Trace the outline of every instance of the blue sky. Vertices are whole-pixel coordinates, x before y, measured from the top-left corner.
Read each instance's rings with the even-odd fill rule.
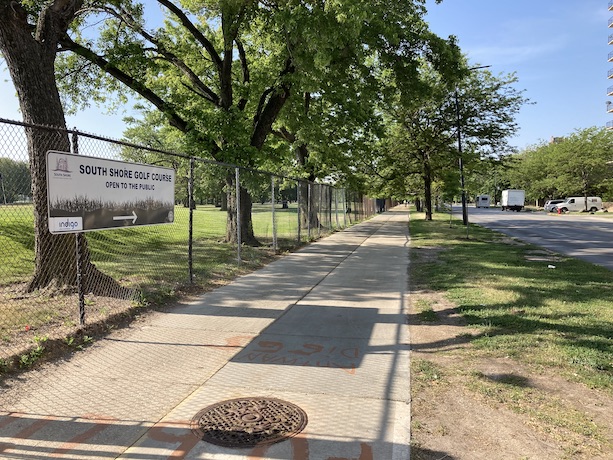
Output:
[[[607,57],[613,46],[608,45],[608,37],[613,31],[607,28],[608,20],[613,14],[608,11],[608,0],[445,0],[437,5],[434,0],[427,0],[428,20],[431,29],[440,36],[455,35],[463,52],[468,56],[471,65],[491,65],[490,71],[495,74],[516,72],[519,79],[517,89],[526,89],[525,96],[536,104],[524,106],[517,118],[520,130],[510,143],[520,149],[555,136],[563,136],[590,126],[604,126],[613,116],[605,112],[607,99],[606,89],[613,84],[613,80],[607,80],[607,71],[613,68],[613,63],[607,63]]]
[[[606,89],[613,84],[613,80],[607,80],[607,71],[613,68],[613,63],[607,63],[607,54],[613,50],[613,46],[607,45],[608,36],[613,30],[607,28],[608,19],[613,16],[608,10],[608,0],[446,0],[437,5],[434,0],[425,0],[428,11],[427,19],[433,31],[441,36],[456,35],[462,49],[468,56],[471,65],[491,65],[490,71],[497,75],[516,72],[519,79],[517,88],[526,90],[525,95],[536,104],[524,106],[517,119],[520,127],[518,134],[510,143],[520,149],[555,136],[564,136],[576,130],[593,126],[604,126],[613,116],[606,113],[606,100]],[[104,108],[94,107],[75,116],[68,117],[68,126],[77,127],[81,130],[117,138],[121,137],[124,126],[122,118],[126,113],[106,114]],[[0,118],[19,119],[18,104],[5,64],[0,63]]]

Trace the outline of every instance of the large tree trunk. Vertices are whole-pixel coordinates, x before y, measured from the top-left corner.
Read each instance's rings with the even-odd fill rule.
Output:
[[[310,171],[308,180],[309,182],[299,182],[300,192],[300,199],[299,203],[300,207],[301,224],[301,228],[313,230],[318,228],[320,224],[318,216],[318,205],[319,201],[317,192],[318,190],[317,186],[314,182],[316,177],[313,171]],[[300,144],[296,149],[296,159],[305,171],[307,168],[307,161],[309,154],[308,146],[305,144]],[[288,133],[294,141],[296,136]]]
[[[317,230],[321,224],[318,217],[319,199],[319,185],[310,182],[299,181],[300,193],[299,197],[300,215],[300,223],[301,229],[305,232],[309,231],[312,232]]]
[[[239,186],[240,206],[240,243],[252,246],[260,246],[261,244],[254,235],[252,220],[252,201],[249,192],[243,187]],[[238,243],[237,221],[236,182],[236,178],[234,174],[229,174],[226,178],[226,185],[228,190],[227,197],[227,212],[226,241],[233,243]]]
[[[34,207],[35,255],[35,272],[27,288],[29,292],[44,287],[52,283],[62,286],[75,286],[77,279],[76,242],[74,234],[54,235],[48,231],[48,217],[46,157],[47,150],[71,151],[63,110],[55,80],[54,67],[58,37],[65,33],[76,11],[83,1],[58,0],[46,6],[40,14],[35,35],[31,33],[32,28],[27,22],[27,15],[18,2],[0,0],[0,50],[4,57],[17,93],[24,122],[49,127],[49,129],[26,128],[31,178],[31,184]],[[81,250],[81,258],[86,291],[108,291],[110,282],[113,290],[120,289],[114,281],[101,273],[91,264],[87,244],[83,242]]]

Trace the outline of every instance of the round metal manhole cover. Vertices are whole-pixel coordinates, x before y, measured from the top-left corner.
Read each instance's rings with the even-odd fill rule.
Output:
[[[217,445],[228,447],[252,447],[260,445],[271,444],[293,437],[303,430],[308,421],[306,413],[296,405],[282,400],[271,398],[240,398],[228,400],[214,404],[198,412],[191,421],[191,429],[193,433],[204,441]]]

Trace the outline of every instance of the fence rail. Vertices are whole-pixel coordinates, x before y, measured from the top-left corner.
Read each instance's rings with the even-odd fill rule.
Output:
[[[165,298],[185,289],[201,288],[260,264],[281,250],[285,250],[351,225],[376,213],[376,202],[353,191],[182,154],[106,138],[74,130],[61,130],[0,119],[0,372],[14,366],[24,366],[52,340],[72,343],[76,334],[86,326],[99,324],[160,298]],[[68,153],[101,158],[171,167],[175,170],[175,193],[174,222],[170,224],[136,227],[131,226],[77,234],[53,235],[41,226],[47,221],[39,212],[36,177],[42,171],[28,153],[28,131],[50,139],[65,136]],[[243,197],[242,188],[252,202],[250,217],[254,236],[259,245],[242,245],[240,205],[236,205],[236,214],[225,211],[234,198],[238,203]],[[228,235],[228,222],[234,220],[237,233]],[[53,254],[44,254],[45,248],[55,248]],[[75,267],[74,283],[71,273],[66,267]],[[233,178],[235,188],[228,186],[228,178]],[[57,277],[58,273],[69,273],[68,278]],[[64,239],[63,245],[57,246],[58,237]]]

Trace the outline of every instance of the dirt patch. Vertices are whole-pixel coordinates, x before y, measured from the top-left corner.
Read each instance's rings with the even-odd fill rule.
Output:
[[[415,460],[548,459],[611,459],[613,450],[613,400],[610,395],[567,380],[548,370],[529,368],[509,358],[490,358],[474,351],[469,341],[480,332],[466,326],[452,304],[440,294],[426,291],[412,291],[410,298],[409,324],[411,341],[412,431],[411,459]]]
[[[505,236],[503,236],[499,238],[498,237],[497,241],[502,244],[508,245],[521,246],[526,246],[526,243],[514,238]]]
[[[0,304],[2,323],[0,327],[0,336],[2,340],[2,357],[5,361],[4,366],[9,365],[20,366],[19,359],[37,349],[43,348],[48,351],[54,342],[74,343],[75,347],[79,341],[74,342],[74,336],[91,334],[100,327],[102,321],[123,316],[135,307],[133,300],[106,296],[85,295],[83,301],[83,310],[88,326],[84,327],[80,326],[80,304],[78,294],[67,289],[46,289],[30,293],[26,292],[24,282],[0,287]]]
[[[52,286],[33,292],[26,292],[26,282],[0,285],[0,385],[6,379],[13,378],[14,374],[31,369],[47,361],[57,359],[83,349],[99,338],[118,328],[126,327],[141,316],[149,312],[172,309],[178,301],[188,300],[229,283],[237,276],[248,273],[282,256],[281,252],[266,247],[256,251],[257,257],[245,258],[240,268],[225,268],[221,266],[219,271],[212,271],[195,280],[194,284],[160,283],[152,285],[135,276],[119,280],[126,287],[124,292],[112,296],[85,294],[83,301],[83,311],[85,315],[85,325],[80,325],[80,300],[75,288]]]
[[[559,262],[565,259],[550,251],[546,250],[533,250],[531,251],[526,251],[524,258],[530,262]]]

